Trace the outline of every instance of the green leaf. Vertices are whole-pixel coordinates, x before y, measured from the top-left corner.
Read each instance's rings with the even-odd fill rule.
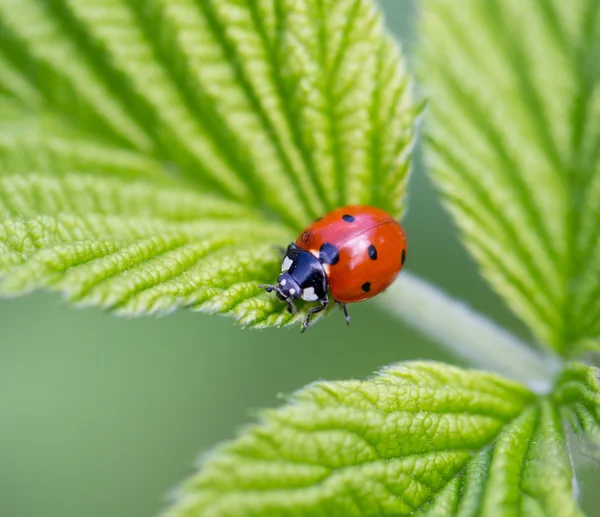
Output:
[[[266,241],[272,238],[286,239],[286,227],[265,222],[259,214],[236,203],[178,188],[154,185],[139,181],[80,174],[67,174],[59,178],[41,174],[0,176],[0,272],[7,272],[1,287],[4,293],[22,293],[41,286],[65,292],[72,301],[103,306],[128,314],[164,312],[183,307],[232,313],[247,323],[266,325],[286,323],[291,318],[280,313],[279,304],[271,297],[259,296],[258,282],[267,280],[280,258]]]
[[[559,386],[555,394],[556,401],[565,407],[564,412],[569,419],[577,436],[582,453],[595,459],[600,463],[600,372],[598,368],[580,363],[572,363],[566,367],[559,381]]]
[[[38,287],[59,290],[76,302],[97,304],[131,314],[168,311],[183,306],[232,313],[247,323],[266,325],[295,322],[285,311],[285,305],[257,289],[258,282],[274,282],[280,259],[273,245],[286,246],[306,224],[341,204],[370,203],[401,217],[416,114],[399,50],[383,29],[381,17],[370,0],[150,0],[0,0],[0,271],[3,293],[18,294]]]
[[[423,27],[422,75],[431,109],[427,132],[427,155],[436,183],[463,234],[464,241],[479,262],[486,277],[541,342],[566,355],[581,346],[600,347],[600,153],[600,17],[600,4],[595,0],[543,0],[532,2],[517,0],[464,0],[460,9],[446,0],[425,0]]]
[[[573,494],[573,474],[558,406],[546,397],[538,398],[522,386],[486,372],[467,371],[435,363],[407,363],[388,368],[366,381],[318,382],[295,394],[289,404],[278,410],[263,412],[261,425],[248,428],[238,439],[221,447],[203,461],[200,472],[184,484],[174,507],[166,514],[170,517],[273,516],[310,516],[319,515],[353,517],[421,515],[431,516],[582,516]]]

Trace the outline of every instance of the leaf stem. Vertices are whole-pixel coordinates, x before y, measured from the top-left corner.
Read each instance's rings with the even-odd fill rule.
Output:
[[[521,340],[486,317],[474,311],[463,302],[454,299],[434,286],[412,274],[403,272],[398,279],[379,299],[383,306],[410,325],[448,348],[453,352],[477,367],[495,372],[524,383],[536,393],[546,393],[550,391],[561,368],[561,362],[559,357],[537,351]]]

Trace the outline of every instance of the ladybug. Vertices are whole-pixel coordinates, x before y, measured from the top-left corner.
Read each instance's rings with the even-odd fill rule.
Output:
[[[316,220],[299,235],[295,242],[290,244],[284,254],[281,267],[282,273],[278,276],[276,285],[259,285],[268,292],[274,291],[279,299],[287,304],[290,314],[298,313],[293,300],[300,299],[310,302],[319,302],[319,305],[310,309],[302,327],[303,333],[309,325],[311,316],[326,309],[329,303],[328,288],[334,301],[343,309],[346,322],[351,323],[345,304],[358,302],[373,297],[387,288],[395,279],[405,262],[407,250],[406,238],[402,226],[390,215],[379,208],[368,206],[346,206],[335,210]]]

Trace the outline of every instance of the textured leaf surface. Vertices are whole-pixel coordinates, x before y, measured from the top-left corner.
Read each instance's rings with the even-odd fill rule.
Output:
[[[171,517],[293,516],[370,517],[412,515],[443,516],[581,516],[573,496],[571,464],[557,407],[545,399],[539,400],[522,386],[488,373],[462,370],[434,363],[409,363],[392,366],[367,381],[318,382],[297,393],[288,406],[262,414],[262,424],[246,430],[240,438],[224,446],[203,461],[200,472],[182,487],[177,504],[167,514]]]
[[[287,320],[273,299],[263,297],[258,305],[254,300],[258,294],[257,281],[265,280],[280,259],[270,245],[262,243],[272,238],[286,238],[285,227],[261,221],[260,215],[235,203],[171,187],[159,187],[139,181],[68,173],[60,178],[31,174],[26,176],[7,175],[0,178],[0,270],[8,273],[1,285],[3,293],[20,293],[41,286],[65,292],[72,301],[95,304],[129,314],[169,311],[182,306],[217,311],[229,311],[246,321],[263,324],[280,324]]]
[[[485,275],[542,342],[563,353],[578,346],[600,346],[600,138],[600,4],[594,0],[542,0],[530,3],[519,0],[465,0],[459,9],[447,0],[426,0],[424,11],[424,46],[422,71],[431,107],[428,129],[428,155],[435,179],[464,236],[466,243],[482,266]]]
[[[279,258],[272,245],[287,245],[309,221],[338,205],[356,203],[373,204],[401,216],[415,113],[398,49],[383,30],[380,15],[370,0],[150,0],[0,0],[0,272],[3,292],[16,293],[39,287],[59,289],[78,302],[102,304],[129,314],[171,310],[182,305],[234,313],[248,323],[265,324],[290,322],[283,305],[255,288],[258,281],[272,282],[277,276]]]
[[[558,402],[566,407],[565,412],[570,421],[577,436],[582,453],[600,462],[600,371],[595,367],[579,363],[573,363],[566,368],[562,376],[555,396]]]

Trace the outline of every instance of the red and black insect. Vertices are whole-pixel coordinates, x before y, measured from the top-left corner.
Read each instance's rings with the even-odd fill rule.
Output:
[[[297,310],[293,300],[300,299],[321,304],[310,309],[302,328],[303,333],[308,326],[312,315],[325,309],[329,304],[328,288],[334,301],[342,307],[348,324],[350,319],[345,305],[371,298],[386,289],[394,280],[404,265],[407,251],[406,238],[403,228],[391,215],[380,209],[368,206],[348,206],[334,210],[316,221],[300,233],[295,243],[289,245],[282,262],[282,272],[278,277],[276,285],[260,285],[269,292],[274,291],[279,299],[288,304],[288,310],[295,315]]]

